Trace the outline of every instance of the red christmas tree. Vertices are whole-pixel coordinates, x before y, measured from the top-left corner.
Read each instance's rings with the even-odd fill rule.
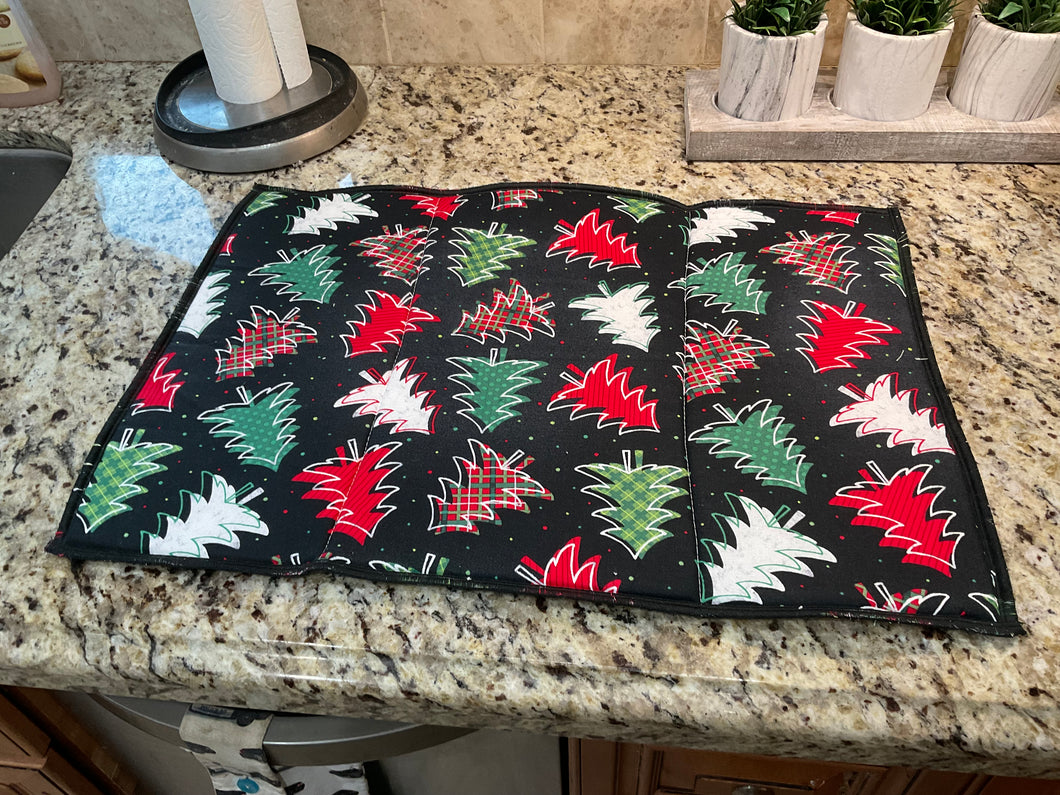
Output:
[[[531,496],[550,501],[554,497],[544,486],[525,473],[524,469],[534,461],[531,457],[524,457],[521,450],[504,459],[484,442],[469,439],[473,458],[453,457],[460,472],[459,480],[439,479],[445,490],[442,497],[430,496],[434,515],[431,528],[436,533],[458,531],[479,534],[478,521],[501,523],[495,510],[504,509],[529,512],[529,507],[522,498]]]
[[[176,354],[171,352],[161,357],[138,392],[133,404],[132,415],[148,411],[162,411],[171,412],[176,393],[185,382],[175,382],[175,378],[181,375],[182,370],[178,368],[167,372],[166,368]]]
[[[229,234],[226,238],[219,251],[218,250],[218,255],[223,255],[232,256],[233,253],[232,248],[233,244],[237,237],[237,234]]]
[[[527,556],[522,557],[520,566],[516,567],[516,573],[536,585],[540,586],[598,592],[617,593],[621,580],[613,580],[600,588],[597,579],[601,555],[592,556],[583,562],[580,561],[580,537],[574,537],[552,555],[544,568]]]
[[[226,349],[217,349],[217,381],[250,375],[257,366],[271,366],[273,357],[282,354],[295,354],[300,343],[315,343],[317,339],[315,330],[298,322],[299,310],[293,309],[282,319],[269,309],[253,306],[251,321],[239,321],[239,333],[237,338],[228,340]]]
[[[917,614],[924,605],[930,600],[936,601],[936,611],[942,607],[949,598],[947,594],[936,592],[929,592],[924,588],[912,588],[904,595],[900,592],[891,593],[883,582],[878,582],[874,584],[879,596],[874,595],[865,583],[857,582],[854,587],[865,599],[868,604],[862,609],[898,613]]]
[[[483,343],[489,337],[504,342],[509,331],[528,340],[535,331],[554,337],[554,321],[547,315],[553,303],[543,303],[551,296],[547,293],[535,298],[515,279],[511,279],[507,293],[495,288],[491,305],[479,304],[474,315],[464,311],[460,323],[453,334],[472,337]]]
[[[726,381],[737,381],[736,370],[757,368],[756,358],[774,356],[765,343],[742,334],[736,322],[732,321],[723,331],[698,321],[689,321],[686,327],[683,375],[685,382],[686,398],[690,400],[703,395],[722,392],[721,384]]]
[[[359,321],[346,321],[353,333],[340,335],[346,344],[346,357],[351,358],[363,354],[383,352],[386,347],[399,345],[405,333],[422,331],[420,323],[440,321],[437,316],[412,306],[420,296],[409,293],[398,299],[395,295],[374,290],[367,290],[371,303],[356,306],[363,318]]]
[[[292,479],[296,482],[311,483],[314,487],[301,498],[327,501],[327,506],[317,514],[317,518],[327,518],[335,521],[330,532],[349,535],[362,545],[373,535],[380,521],[397,506],[383,502],[399,488],[395,486],[382,485],[382,481],[399,467],[400,463],[386,461],[387,457],[401,446],[398,442],[369,447],[363,456],[359,456],[355,440],[349,440],[349,455],[341,447],[336,449],[336,457],[307,467]]]
[[[870,358],[861,348],[868,345],[884,345],[888,344],[878,335],[901,333],[899,329],[886,323],[861,316],[866,305],[849,302],[844,309],[821,302],[807,300],[802,303],[815,314],[798,317],[814,331],[814,334],[798,334],[810,347],[796,349],[812,363],[815,373],[840,368],[856,368],[849,360]]]
[[[414,284],[422,268],[431,257],[424,252],[434,241],[430,239],[430,230],[424,227],[415,227],[405,231],[401,225],[397,225],[394,232],[390,232],[388,227],[383,227],[384,234],[363,239],[352,244],[367,249],[359,255],[377,260],[373,264],[382,271],[382,276],[399,279],[410,285]]]
[[[467,199],[458,195],[450,196],[434,196],[410,194],[401,197],[402,200],[410,200],[415,202],[414,209],[421,210],[423,215],[444,220],[448,220]]]
[[[827,210],[811,210],[806,213],[812,216],[821,216],[823,221],[836,223],[851,227],[855,226],[858,223],[861,213],[853,211]]]
[[[802,230],[802,239],[797,238],[790,232],[786,233],[789,238],[788,242],[778,243],[762,249],[760,253],[771,253],[783,255],[777,259],[776,264],[796,265],[798,274],[812,277],[810,283],[814,286],[827,286],[845,293],[852,282],[860,276],[852,269],[856,262],[844,258],[846,253],[854,249],[849,246],[841,246],[849,235],[833,233],[814,235]]]
[[[950,577],[954,566],[955,547],[964,534],[957,531],[948,531],[948,527],[955,514],[948,511],[935,511],[934,504],[945,488],[939,486],[924,486],[932,467],[926,464],[900,470],[888,479],[873,462],[869,462],[869,470],[860,470],[863,481],[854,486],[843,488],[828,502],[832,505],[856,509],[859,513],[850,523],[855,526],[871,526],[886,531],[878,546],[907,550],[902,562],[928,566]]]
[[[495,191],[493,195],[492,209],[502,209],[525,208],[528,206],[527,202],[531,200],[542,200],[538,191],[533,189],[507,189]]]
[[[631,388],[628,382],[633,368],[625,368],[616,372],[617,354],[613,354],[607,358],[596,363],[584,372],[572,364],[567,366],[570,372],[562,374],[568,385],[553,395],[548,406],[549,410],[570,408],[572,421],[586,415],[598,417],[598,428],[619,424],[619,434],[640,430],[659,431],[655,413],[658,400],[645,401],[646,386]]]
[[[613,219],[600,224],[599,215],[600,211],[598,207],[583,217],[573,227],[569,222],[561,220],[555,229],[562,234],[548,249],[547,256],[566,253],[566,261],[570,262],[580,258],[589,257],[588,267],[592,268],[606,263],[608,272],[619,268],[641,265],[637,252],[637,244],[626,244],[626,234],[612,235]]]

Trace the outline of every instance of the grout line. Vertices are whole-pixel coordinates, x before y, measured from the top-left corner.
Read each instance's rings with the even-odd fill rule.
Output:
[[[377,0],[379,6],[384,42],[386,63],[390,66],[394,64],[386,10],[384,0]]]
[[[546,6],[547,0],[540,0],[540,34],[538,58],[538,63],[545,64],[547,60],[548,49],[546,43],[546,26],[545,22]]]

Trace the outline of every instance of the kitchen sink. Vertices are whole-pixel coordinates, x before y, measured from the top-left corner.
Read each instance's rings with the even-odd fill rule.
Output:
[[[67,172],[72,161],[72,151],[67,143],[51,135],[33,132],[0,130],[0,258],[5,256],[45,203]]]

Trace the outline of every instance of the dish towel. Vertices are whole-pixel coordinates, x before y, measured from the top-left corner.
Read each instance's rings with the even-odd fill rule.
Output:
[[[273,767],[263,746],[273,713],[205,705],[190,705],[182,720],[178,732],[187,749],[206,770],[217,795],[356,795],[370,795],[362,764],[358,762],[330,765],[295,767]]]
[[[903,226],[897,210],[759,201],[683,204],[652,194],[583,185],[507,184],[454,192],[387,186],[316,192],[258,186],[232,213],[146,363],[111,417],[86,463],[50,551],[72,557],[292,575],[320,569],[374,579],[572,597],[715,617],[837,616],[891,620],[1004,634],[1021,633],[1002,554],[980,480],[935,364],[918,300]]]

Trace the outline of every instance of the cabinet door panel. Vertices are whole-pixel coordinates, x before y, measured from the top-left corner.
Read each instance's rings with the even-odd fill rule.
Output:
[[[1060,781],[1050,780],[1033,780],[1004,777],[992,777],[977,795],[1060,795]]]
[[[6,699],[0,696],[0,764],[19,767],[37,767],[41,766],[50,742],[49,737],[38,728]]]
[[[704,792],[723,792],[728,795],[741,785],[756,785],[774,790],[777,795],[789,792],[830,794],[839,792],[846,778],[852,780],[882,773],[883,769],[799,760],[669,748],[654,750],[660,758],[656,763],[658,773],[654,779],[659,789],[700,794]]]
[[[989,776],[985,774],[833,763],[600,741],[570,740],[571,795],[754,795],[946,795],[1060,795],[1060,781]],[[741,791],[741,787],[759,788]]]
[[[835,795],[840,790],[830,787],[825,789],[809,790],[802,787],[792,787],[784,785],[770,784],[752,784],[731,780],[700,778],[696,780],[695,790],[654,789],[650,795],[809,795],[809,793],[828,795]]]

